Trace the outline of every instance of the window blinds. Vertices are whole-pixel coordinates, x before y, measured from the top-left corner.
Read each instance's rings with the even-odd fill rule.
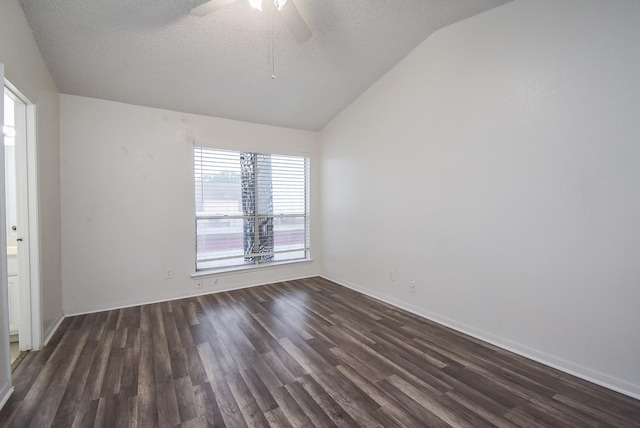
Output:
[[[309,249],[308,186],[309,180],[309,161],[306,157],[231,151],[197,147],[194,151],[197,251],[196,269],[200,270],[307,258]]]

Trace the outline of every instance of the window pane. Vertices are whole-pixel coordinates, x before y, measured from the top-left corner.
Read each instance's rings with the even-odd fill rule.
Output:
[[[277,217],[273,219],[274,243],[274,248],[276,252],[287,251],[305,248],[305,217]]]
[[[215,260],[203,262],[199,262],[195,265],[197,270],[201,270],[221,268],[242,266],[248,264],[254,264],[251,262],[246,262],[244,257],[238,257],[238,258]]]
[[[226,215],[233,216],[242,215],[242,202],[240,160],[240,153],[196,148],[194,157],[195,177],[196,209],[196,215]]]
[[[276,253],[274,256],[274,262],[285,261],[299,260],[307,258],[307,254],[306,251],[294,251],[296,252]]]
[[[213,258],[230,257],[244,254],[243,227],[243,220],[236,218],[223,219],[197,219],[197,260],[199,261]]]
[[[302,214],[306,214],[306,179],[307,171],[305,158],[288,156],[271,155],[271,163],[272,175],[271,179],[273,191],[273,212],[275,215]]]

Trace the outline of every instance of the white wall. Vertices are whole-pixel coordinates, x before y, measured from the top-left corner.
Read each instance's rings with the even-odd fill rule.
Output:
[[[36,105],[37,112],[36,123],[37,142],[40,232],[42,327],[44,333],[50,332],[62,315],[60,231],[59,130],[59,108],[58,91],[45,65],[26,20],[17,0],[2,0],[0,4],[0,61],[5,67],[5,77]],[[4,355],[8,342],[0,340],[0,355]],[[5,362],[0,360],[0,366],[5,367]],[[0,389],[5,380],[0,378]]]
[[[307,153],[311,156],[312,190],[318,181],[318,133],[280,128],[123,104],[61,94],[62,205],[64,310],[67,315],[258,284],[318,275],[319,261],[279,267],[262,268],[246,273],[222,274],[203,279],[203,290],[197,290],[190,275],[195,272],[195,230],[193,164],[193,145],[234,149],[261,150],[287,153]],[[312,200],[312,247],[317,236],[314,217],[318,205],[314,196]],[[173,269],[173,280],[164,279],[166,267]]]
[[[424,42],[322,130],[322,185],[323,275],[508,348],[633,395],[640,396],[640,30],[640,3],[634,0],[517,1],[439,31]],[[417,293],[408,293],[408,280],[417,281]],[[395,281],[388,280],[389,270],[395,270]]]

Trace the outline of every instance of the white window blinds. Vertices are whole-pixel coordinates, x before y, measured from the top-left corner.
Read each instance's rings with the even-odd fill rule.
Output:
[[[194,153],[196,216],[196,269],[201,270],[308,258],[309,246],[308,189],[309,175],[309,159],[305,157],[220,150],[196,147]]]

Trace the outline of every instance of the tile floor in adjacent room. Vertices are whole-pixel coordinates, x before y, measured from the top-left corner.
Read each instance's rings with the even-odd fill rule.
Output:
[[[11,363],[12,363],[17,359],[20,354],[19,347],[19,343],[17,342],[11,342],[10,345],[10,353]]]

